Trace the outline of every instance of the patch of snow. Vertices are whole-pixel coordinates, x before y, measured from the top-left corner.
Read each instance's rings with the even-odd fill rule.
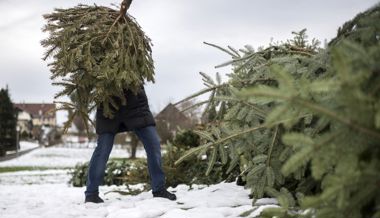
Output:
[[[256,200],[257,201],[253,204],[256,206],[267,205],[278,204],[278,201],[274,198],[263,198]]]
[[[18,152],[28,150],[35,148],[38,148],[39,146],[38,142],[21,141],[20,142],[20,147],[18,151]],[[11,150],[13,151],[7,151],[7,154],[11,154],[16,153],[16,150]]]
[[[0,184],[3,185],[19,185],[40,184],[58,184],[67,183],[70,181],[71,175],[69,174],[69,170],[37,170],[33,171],[20,171],[14,172],[0,173]]]
[[[39,147],[39,146],[38,142],[21,141],[20,141],[20,150],[18,151],[22,151],[31,149]]]
[[[117,218],[121,217],[138,218],[236,218],[244,212],[255,209],[248,217],[257,217],[265,207],[278,207],[275,199],[266,198],[257,200],[253,206],[249,195],[250,191],[233,183],[222,183],[210,186],[200,185],[193,185],[191,189],[188,185],[179,185],[175,188],[168,189],[177,195],[177,201],[171,201],[161,198],[153,198],[151,192],[144,192],[136,196],[128,195],[122,195],[116,191],[125,191],[129,189],[125,186],[99,186],[100,196],[105,200],[105,204],[84,203],[84,195],[85,187],[73,187],[68,183],[71,177],[69,169],[52,169],[48,170],[37,170],[0,173],[0,218],[49,218],[53,217],[62,218]],[[0,162],[0,166],[59,167],[73,167],[78,163],[89,161],[94,148],[71,148],[55,146],[56,147],[40,147],[29,153],[12,160]],[[129,152],[125,149],[114,148],[110,157],[129,157]],[[129,188],[134,190],[143,188],[144,184],[129,185]],[[140,157],[145,157],[145,152],[142,148],[136,153]]]
[[[89,161],[95,148],[71,148],[55,146],[53,147],[41,147],[19,157],[6,161],[0,162],[0,167],[9,166],[22,166],[45,167],[73,167],[79,163],[84,163]],[[114,148],[111,153],[110,158],[115,157],[126,158],[130,156],[130,153],[125,149],[120,149]],[[137,150],[136,157],[146,157],[145,150],[142,148]]]
[[[165,218],[236,218],[242,213],[253,208],[251,204],[253,202],[248,197],[249,191],[233,183],[220,183],[209,187],[203,186],[195,186],[190,190],[188,186],[183,185],[169,189],[177,194],[177,201],[171,201],[160,198],[153,198],[151,192],[144,192],[135,196],[127,195],[123,195],[113,192],[104,195],[103,193],[114,190],[122,190],[123,186],[100,186],[101,197],[105,200],[104,204],[84,203],[84,193],[85,187],[78,188],[69,186],[65,184],[14,185],[0,185],[0,212],[2,218],[19,218],[23,217],[34,218],[49,218],[53,217],[66,218],[76,217],[81,218],[117,218],[121,217],[136,218],[154,218],[158,217]],[[263,208],[277,205],[268,205],[264,206],[260,206],[248,217],[255,217]]]
[[[68,170],[62,170],[58,169],[60,170],[34,170],[32,171],[28,170],[22,171],[10,172],[0,173],[0,177],[11,176],[23,176],[27,175],[28,176],[41,175],[45,175],[61,173],[66,173],[70,171]]]

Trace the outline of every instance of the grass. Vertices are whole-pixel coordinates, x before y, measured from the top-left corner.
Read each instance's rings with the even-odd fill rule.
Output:
[[[16,166],[14,167],[0,167],[0,173],[16,172],[19,171],[28,171],[45,170],[63,169],[70,169],[72,168],[64,167],[61,168],[57,167],[42,167],[24,166]]]
[[[137,158],[131,159],[133,158],[118,157],[113,157],[111,158],[110,159],[110,160],[117,161],[130,161],[134,162],[137,161],[146,160],[146,158]]]

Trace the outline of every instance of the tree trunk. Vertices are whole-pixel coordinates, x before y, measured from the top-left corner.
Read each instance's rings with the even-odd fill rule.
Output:
[[[131,154],[130,158],[133,159],[135,159],[136,158],[136,154],[137,148],[139,141],[138,136],[137,138],[136,134],[132,133],[130,134],[131,138]]]

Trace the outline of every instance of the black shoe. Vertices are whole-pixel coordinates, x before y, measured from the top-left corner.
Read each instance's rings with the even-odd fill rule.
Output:
[[[169,192],[165,189],[163,189],[163,190],[155,192],[153,192],[153,197],[159,197],[168,199],[173,201],[177,199],[175,194],[173,194]]]
[[[104,203],[104,200],[102,199],[97,195],[89,195],[91,196],[86,196],[85,199],[85,203],[91,202],[92,203]]]

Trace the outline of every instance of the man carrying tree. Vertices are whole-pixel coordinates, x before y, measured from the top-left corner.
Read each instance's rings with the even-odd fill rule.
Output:
[[[49,64],[52,74],[51,78],[58,82],[52,83],[65,88],[54,97],[66,96],[70,97],[70,102],[59,102],[61,110],[73,111],[64,126],[65,130],[71,125],[75,117],[81,117],[88,131],[88,122],[92,122],[88,115],[96,106],[96,131],[98,135],[97,145],[90,160],[85,195],[85,202],[100,203],[104,202],[99,196],[98,186],[103,182],[107,162],[113,146],[115,134],[126,131],[134,131],[144,145],[147,154],[148,168],[151,181],[153,196],[176,200],[176,196],[165,189],[165,177],[161,164],[161,156],[160,141],[156,129],[154,119],[148,105],[147,97],[143,86],[145,82],[154,81],[154,66],[151,51],[151,41],[145,34],[133,17],[126,14],[132,0],[123,0],[120,11],[96,5],[92,6],[80,5],[73,8],[63,9],[57,9],[52,13],[43,16],[48,22],[42,31],[50,33],[48,38],[40,42],[47,50],[44,58],[53,57],[54,61]]]
[[[121,104],[120,100],[115,97],[115,102],[118,102],[119,107],[112,118],[105,117],[102,105],[97,108],[96,117],[96,133],[98,134],[97,145],[94,151],[89,164],[87,181],[85,195],[85,202],[101,203],[104,202],[99,196],[98,186],[103,182],[107,162],[113,146],[115,135],[120,132],[129,131],[133,131],[143,143],[147,155],[148,169],[151,181],[152,192],[154,197],[159,197],[166,198],[170,200],[176,200],[176,196],[166,190],[165,183],[165,176],[162,167],[160,140],[155,125],[156,125],[152,114],[149,108],[148,100],[143,85],[137,94],[128,89],[123,89],[124,97],[128,104]],[[123,17],[131,4],[132,0],[124,0],[121,5],[120,13]]]
[[[176,196],[165,189],[165,177],[161,163],[161,153],[159,137],[157,133],[153,116],[150,110],[146,94],[143,86],[141,86],[141,90],[136,96],[131,90],[125,90],[125,97],[127,100],[127,105],[122,105],[116,113],[113,119],[107,118],[103,116],[103,107],[98,107],[96,115],[96,133],[98,134],[97,145],[94,151],[89,165],[87,181],[87,187],[85,193],[86,197],[85,202],[101,203],[103,200],[99,196],[98,188],[103,180],[108,159],[113,146],[115,134],[119,132],[132,131],[137,135],[142,142],[146,151],[147,157],[149,174],[151,179],[151,185],[154,198],[155,197],[162,197],[171,200],[176,200]]]

